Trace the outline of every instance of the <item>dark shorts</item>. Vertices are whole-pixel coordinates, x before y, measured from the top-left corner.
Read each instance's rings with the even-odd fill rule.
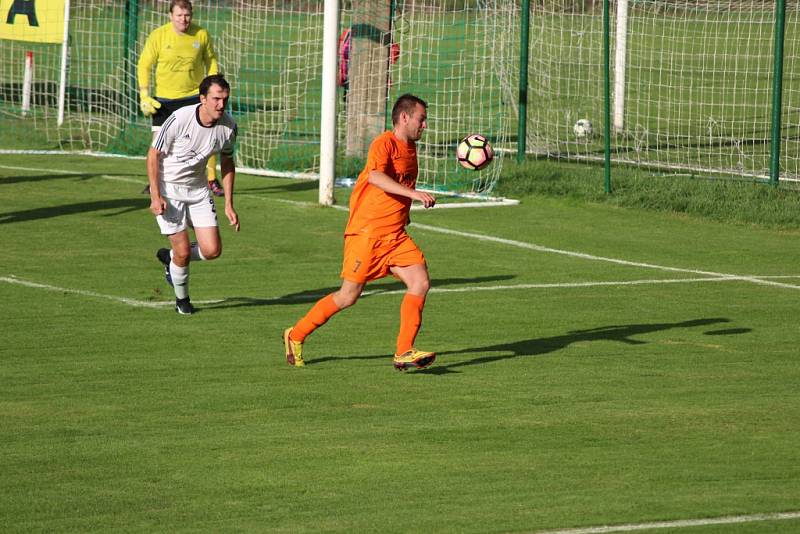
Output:
[[[152,127],[161,127],[168,117],[176,110],[189,105],[194,105],[200,103],[199,95],[178,99],[165,99],[156,97],[156,100],[161,103],[161,105],[152,116]]]

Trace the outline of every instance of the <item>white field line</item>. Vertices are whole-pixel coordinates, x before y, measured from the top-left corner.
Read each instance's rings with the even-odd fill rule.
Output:
[[[744,281],[756,284],[773,286],[791,289],[800,290],[800,285],[788,284],[769,280],[764,277],[745,276],[693,269],[666,266],[599,256],[578,252],[551,248],[530,243],[470,232],[466,232],[411,222],[410,226],[433,232],[464,237],[486,242],[492,242],[535,251],[557,254],[594,261],[600,261],[622,265],[666,271],[687,273],[707,276],[715,278],[727,278]],[[41,169],[5,166],[0,164],[0,168],[54,172],[69,174],[81,174],[80,172],[54,169]],[[300,206],[318,206],[318,204],[309,202],[280,199],[269,199]],[[104,174],[104,178],[138,182],[138,181]],[[335,209],[347,211],[347,206],[331,206]],[[245,194],[239,196],[262,199],[264,198]]]
[[[754,522],[800,519],[800,512],[785,512],[783,513],[772,513],[732,516],[713,518],[680,520],[610,526],[603,526],[556,530],[540,531],[535,534],[602,534],[620,532],[629,532],[645,530],[669,528],[673,529],[700,526],[749,523]]]
[[[564,255],[594,261],[602,261],[622,265],[666,271],[703,275],[716,279],[721,278],[745,281],[756,284],[781,287],[791,289],[800,290],[800,285],[786,284],[767,279],[780,277],[767,277],[739,275],[692,269],[673,267],[618,259],[565,250],[551,248],[540,245],[475,233],[454,230],[412,222],[410,226],[423,230],[479,240],[479,241],[492,242],[535,251]],[[270,199],[278,202],[301,206],[320,206],[310,202],[296,201],[281,199]],[[338,210],[348,211],[347,206],[330,206]],[[253,196],[249,198],[262,198]]]
[[[466,202],[436,205],[436,209],[455,208],[482,207],[509,206],[519,204],[519,201],[511,199],[499,199],[501,200]],[[57,174],[80,175],[86,173],[75,171],[29,167],[0,165],[0,169],[17,170],[31,172],[48,172]],[[145,180],[106,174],[95,176],[100,178],[123,182],[147,185]],[[270,199],[270,200],[304,206],[319,206],[319,204],[310,202],[285,200],[281,199]],[[269,176],[295,178],[287,174],[297,174],[295,173],[284,173],[288,175],[270,171],[267,175]],[[413,210],[420,210],[425,208],[421,205],[415,203],[412,207]],[[249,173],[244,169],[241,168],[236,171],[243,174],[254,174],[258,175],[260,173]],[[349,209],[344,206],[330,206],[334,208],[347,211]],[[239,193],[235,196],[250,196],[255,197],[246,193]],[[318,179],[310,176],[300,179]],[[4,154],[1,149],[0,154]]]
[[[617,286],[651,285],[666,284],[748,281],[753,277],[740,277],[729,276],[713,278],[652,279],[621,281],[583,282],[540,284],[526,284],[483,286],[473,286],[453,288],[431,288],[429,293],[458,293],[484,291],[501,291],[529,289],[558,289]],[[66,293],[114,301],[134,307],[138,307],[155,309],[174,306],[172,301],[161,301],[157,302],[116,296],[85,290],[61,287],[22,279],[14,275],[0,276],[0,282],[54,292]],[[324,296],[324,294],[307,294],[300,296],[290,296],[268,297],[263,298],[253,297],[253,300],[264,303],[275,302],[306,302],[316,300]],[[406,289],[388,290],[375,289],[363,291],[362,296],[395,295],[405,293]],[[225,302],[229,299],[194,300],[194,304],[220,304]],[[760,278],[786,278],[782,277],[757,277]]]
[[[0,278],[1,282],[50,291],[57,292],[67,293],[90,297],[110,300],[136,307],[158,308],[162,305],[157,303],[103,294],[91,291],[60,287],[46,284],[23,280],[13,276],[4,276]]]
[[[73,171],[56,169],[25,167],[16,166],[0,165],[0,168],[4,169],[13,170],[17,170],[33,172],[44,172],[60,174],[77,175],[86,174],[78,171]]]
[[[0,155],[50,155],[73,156],[79,156],[96,157],[141,160],[145,159],[144,155],[138,156],[134,156],[117,154],[99,153],[87,150],[81,151],[51,150],[33,150],[11,149],[0,149]]]
[[[52,155],[83,156],[99,158],[115,158],[133,160],[146,160],[146,155],[131,155],[102,153],[91,151],[38,150],[28,150],[0,149],[0,155]],[[299,179],[306,180],[318,180],[320,176],[316,173],[289,172],[279,171],[267,171],[260,169],[241,167],[237,167],[237,172],[249,175]]]
[[[411,222],[411,226],[425,230],[444,234],[470,238],[481,241],[498,243],[525,249],[557,254],[594,261],[599,261],[634,267],[646,268],[664,271],[678,272],[696,274],[717,278],[732,278],[757,284],[774,286],[800,290],[800,286],[767,280],[763,277],[743,276],[716,272],[666,266],[618,259],[565,250],[557,249],[529,243],[480,234],[454,230]]]
[[[0,155],[12,155],[16,154],[27,155],[77,155],[97,157],[112,157],[136,160],[145,160],[146,156],[136,156],[98,153],[90,151],[75,152],[39,150],[10,150],[0,149]],[[237,167],[237,173],[258,176],[298,179],[309,181],[319,181],[319,173],[290,172],[242,167]],[[468,201],[451,204],[443,204],[436,208],[456,208],[479,207],[509,206],[518,205],[519,201],[514,199],[498,198],[482,201],[479,196],[472,194],[464,198],[474,198],[473,202]],[[20,170],[35,170],[21,167],[10,167],[0,166],[0,168],[6,168]],[[441,195],[445,193],[424,189],[420,190]],[[422,206],[415,205],[412,209],[422,209]]]

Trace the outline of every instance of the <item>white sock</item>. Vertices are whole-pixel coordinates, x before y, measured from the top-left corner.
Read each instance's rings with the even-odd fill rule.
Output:
[[[177,299],[183,299],[189,297],[188,293],[189,265],[182,267],[177,266],[174,262],[171,261],[169,267],[175,294]]]
[[[205,261],[206,259],[202,254],[199,245],[196,243],[192,243],[190,250],[190,259],[193,261]]]

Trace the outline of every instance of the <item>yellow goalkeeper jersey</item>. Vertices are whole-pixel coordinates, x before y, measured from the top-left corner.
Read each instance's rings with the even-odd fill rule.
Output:
[[[200,82],[208,75],[218,73],[218,65],[209,33],[204,29],[192,23],[184,34],[176,33],[171,22],[156,29],[148,36],[138,63],[138,82],[140,88],[150,89],[151,73],[155,64],[155,84],[153,95],[160,98],[175,99],[197,95]]]

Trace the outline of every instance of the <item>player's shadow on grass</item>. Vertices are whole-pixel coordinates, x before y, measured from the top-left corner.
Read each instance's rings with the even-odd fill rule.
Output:
[[[615,341],[631,345],[646,344],[650,342],[632,338],[634,336],[679,328],[689,328],[730,322],[728,318],[705,318],[669,323],[614,325],[582,330],[573,330],[563,335],[532,339],[453,351],[438,352],[439,356],[464,354],[501,352],[506,354],[486,356],[450,363],[444,363],[419,372],[435,374],[446,374],[456,368],[467,366],[485,364],[512,358],[543,355],[560,350],[575,343],[598,341]],[[731,329],[704,332],[705,335],[732,335],[750,332],[750,328],[735,328]]]
[[[37,182],[68,179],[73,180],[88,180],[106,175],[109,173],[97,173],[93,174],[89,173],[83,174],[78,174],[55,173],[51,174],[34,175],[16,176],[12,176],[0,178],[0,185],[6,185]],[[122,176],[141,177],[141,173],[135,174],[123,174],[114,172],[114,176]]]
[[[242,297],[229,297],[217,304],[207,304],[206,308],[220,309],[250,306],[281,305],[307,303],[312,303],[329,294],[339,290],[340,285],[287,294],[280,297],[268,298]],[[471,285],[480,283],[504,281],[515,278],[515,275],[497,275],[491,276],[464,278],[435,278],[431,280],[431,287],[443,287],[457,285]],[[368,285],[365,289],[360,299],[368,298],[387,293],[405,293],[407,287],[401,282],[397,282]]]
[[[317,190],[319,187],[318,182],[314,180],[292,180],[291,182],[251,188],[243,188],[239,191],[237,189],[237,193],[248,195],[259,196],[263,193],[288,192],[300,192],[313,190]]]
[[[432,367],[416,372],[428,374],[445,374],[455,372],[460,367],[486,364],[518,357],[537,356],[555,352],[575,343],[598,341],[615,341],[631,345],[642,345],[650,342],[632,338],[634,336],[679,328],[689,328],[730,322],[728,318],[706,318],[670,323],[612,325],[590,329],[570,331],[563,335],[531,339],[452,351],[437,351],[438,358]],[[307,365],[333,360],[385,359],[389,356],[385,355],[310,358],[305,361]],[[497,355],[490,355],[449,363],[442,357],[448,355],[475,354],[502,353]],[[704,332],[705,335],[732,335],[750,332],[750,328],[732,328]]]
[[[0,213],[0,224],[6,224],[64,216],[100,211],[117,210],[113,213],[106,214],[106,216],[115,216],[142,209],[146,209],[150,203],[149,198],[134,198],[103,200],[37,208],[12,212]]]

